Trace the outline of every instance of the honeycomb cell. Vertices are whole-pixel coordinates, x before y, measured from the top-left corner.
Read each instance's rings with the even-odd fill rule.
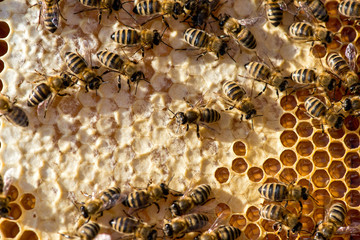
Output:
[[[281,168],[280,162],[277,160],[273,158],[269,158],[264,162],[263,167],[264,170],[267,175],[274,176]]]
[[[343,137],[345,133],[343,129],[344,128],[339,129],[329,128],[328,131],[331,137],[335,139],[339,139]]]
[[[11,201],[15,201],[17,198],[19,194],[18,190],[15,186],[11,185],[8,191],[8,194],[7,195],[11,197]]]
[[[325,209],[323,208],[319,208],[315,209],[315,210],[313,214],[313,218],[316,223],[320,222],[320,221],[324,220],[326,213],[325,214]]]
[[[307,215],[311,214],[314,209],[314,205],[313,200],[309,199],[305,200],[302,201],[303,207],[302,215],[303,214]]]
[[[360,186],[360,176],[358,172],[356,171],[348,171],[346,174],[345,179],[346,185],[350,188],[356,188]]]
[[[247,170],[248,166],[248,165],[244,159],[242,158],[237,158],[233,160],[232,165],[232,170],[237,173],[243,173]]]
[[[221,214],[223,216],[221,217],[228,218],[230,216],[231,212],[230,208],[227,204],[223,203],[219,203],[215,208],[215,212],[218,218]]]
[[[3,61],[1,59],[0,61],[0,72],[2,72],[4,68],[4,66],[5,66]]]
[[[328,171],[331,177],[335,179],[339,179],[343,177],[345,175],[346,171],[346,169],[342,161],[333,161],[330,165]]]
[[[222,167],[218,168],[215,172],[215,176],[216,180],[220,183],[224,183],[228,181],[230,174],[229,170],[228,169],[224,167]]]
[[[325,147],[327,146],[329,142],[329,138],[328,134],[321,132],[317,132],[313,135],[312,140],[313,138],[313,143],[314,143],[316,147]]]
[[[260,214],[259,209],[253,206],[252,206],[247,209],[246,214],[247,219],[253,222],[257,221],[260,217]]]
[[[358,190],[350,190],[346,195],[345,200],[347,204],[351,207],[358,207],[360,204],[360,194]]]
[[[308,97],[313,95],[310,90],[311,89],[301,89],[297,91],[296,92],[296,96],[298,100],[298,101],[303,102],[308,98]],[[304,109],[304,105],[303,104],[299,105],[303,108],[301,109]]]
[[[353,131],[357,130],[360,124],[358,118],[352,115],[347,116],[344,120],[344,125],[348,130]]]
[[[312,176],[312,178],[311,176],[312,181],[316,187],[320,188],[324,188],[329,184],[330,178],[328,174],[325,170],[319,169],[321,170],[316,170]]]
[[[311,124],[307,122],[301,122],[301,124],[300,122],[296,128],[296,131],[300,137],[307,137],[311,136],[311,135],[313,132],[313,128]]]
[[[339,158],[343,157],[345,153],[345,149],[342,143],[340,142],[332,142],[331,144],[330,142],[329,149],[328,147],[330,155],[334,158]]]
[[[28,193],[26,194],[24,194],[21,199],[20,202],[22,206],[25,210],[30,210],[34,208],[35,206],[35,200],[36,202],[35,196],[31,195],[33,194]]]
[[[327,152],[325,151],[317,150],[314,154],[312,158],[313,162],[314,163],[316,167],[326,167],[328,164],[330,160],[330,158]]]
[[[5,237],[6,238],[15,238],[18,234],[20,231],[20,229],[17,223],[10,221],[6,220],[1,223],[0,228],[2,233]]]
[[[280,124],[285,128],[292,128],[294,127],[296,123],[296,119],[293,115],[289,113],[286,113],[282,115],[280,119]]]
[[[315,198],[319,206],[327,206],[331,199],[329,194],[327,190],[323,189],[319,189],[314,192],[312,196]]]
[[[296,142],[298,138],[297,134],[293,131],[287,130],[285,132],[284,130],[280,137],[281,143],[282,143],[284,147],[293,147]]]
[[[356,152],[348,152],[345,157],[344,160],[344,161],[347,166],[347,167],[352,168],[358,168],[360,165],[360,157],[358,153]]]
[[[38,240],[39,238],[35,232],[29,230],[25,230],[27,231],[24,231],[19,239],[20,240]]]
[[[329,15],[337,15],[338,13],[338,4],[340,4],[336,1],[327,1],[325,4],[326,9]]]
[[[300,221],[303,225],[302,230],[305,231],[311,232],[314,228],[315,226],[315,224],[311,217],[303,216],[300,219]]]
[[[6,41],[2,40],[0,40],[0,56],[2,56],[6,54],[8,50],[8,45]]]
[[[296,182],[297,178],[297,175],[294,169],[290,168],[284,168],[280,174],[279,178],[281,182],[288,183]]]
[[[251,240],[254,239],[258,239],[260,235],[260,231],[259,227],[255,224],[250,223],[245,229],[244,232],[247,238]]]
[[[330,194],[335,198],[340,198],[344,197],[345,193],[346,193],[347,189],[345,185],[342,181],[334,181],[330,183],[329,188]]]
[[[359,137],[357,135],[353,133],[350,133],[345,136],[344,141],[345,145],[350,149],[354,149],[358,147],[359,147]]]
[[[239,156],[245,156],[246,152],[246,146],[243,142],[239,141],[238,141],[234,143],[233,148],[234,153]]]
[[[280,240],[280,238],[275,234],[266,234],[265,239],[270,240]]]
[[[345,221],[346,225],[354,224],[355,225],[359,225],[360,223],[360,212],[358,210],[354,209],[349,209],[351,210],[348,210]]]
[[[18,204],[14,203],[10,203],[9,205],[11,209],[10,214],[9,212],[9,216],[10,216],[14,219],[12,220],[16,220],[22,215],[22,211],[21,208]]]
[[[0,38],[5,38],[9,35],[10,31],[10,28],[7,22],[1,21],[0,22]]]
[[[344,42],[353,42],[355,39],[357,34],[355,29],[349,26],[345,27],[341,30],[341,40]]]
[[[266,232],[274,232],[273,226],[274,222],[270,220],[265,219],[261,219],[261,225]]]
[[[348,25],[352,25],[354,24],[354,20],[342,15],[339,15],[341,21],[343,26]]]
[[[287,149],[289,150],[285,150],[281,153],[280,157],[280,161],[286,166],[291,166],[297,161],[297,157],[294,151]]]
[[[313,165],[311,161],[307,159],[300,159],[296,165],[296,169],[298,173],[302,176],[305,176],[311,173],[313,168]]]
[[[235,215],[232,215],[229,221],[229,224],[234,227],[236,227],[240,229],[243,229],[246,225],[247,222],[245,217],[241,215],[237,214],[233,214]]]
[[[301,155],[302,156],[308,156],[313,152],[314,148],[314,147],[311,141],[305,140],[300,141],[297,145],[296,148],[297,153]]]
[[[297,103],[295,97],[291,95],[283,97],[282,98],[280,102],[281,107],[286,111],[290,111],[294,109],[297,105]]]
[[[249,179],[254,182],[258,182],[262,179],[264,174],[262,169],[257,167],[253,167],[249,169],[247,173]]]
[[[307,188],[309,191],[310,192],[314,191],[313,190],[313,189],[312,185],[310,181],[306,179],[302,179],[298,181],[297,185]]]
[[[296,117],[300,120],[307,120],[311,118],[306,114],[306,111],[304,107],[304,104],[301,104],[298,108],[295,113]]]
[[[327,44],[327,46],[329,50],[333,50],[338,49],[341,45],[340,38],[337,36],[335,36],[333,41],[331,43]],[[332,21],[338,21],[336,20],[338,19],[334,20]]]
[[[311,52],[314,57],[317,58],[321,58],[325,57],[326,53],[327,53],[326,49],[323,45],[317,44],[315,45],[311,48]]]

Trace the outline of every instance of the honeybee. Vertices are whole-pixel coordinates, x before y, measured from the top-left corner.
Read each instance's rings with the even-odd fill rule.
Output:
[[[297,40],[314,41],[319,41],[324,44],[330,43],[333,41],[334,35],[331,31],[328,31],[325,27],[321,26],[317,26],[317,27],[311,25],[311,24],[304,22],[297,22],[290,25],[289,30],[290,37]]]
[[[0,174],[0,218],[4,218],[13,219],[13,217],[9,216],[10,210],[11,212],[11,208],[9,205],[10,201],[12,200],[10,195],[8,195],[8,192],[12,183],[14,180],[14,169],[12,168],[5,172],[4,176],[3,178]]]
[[[266,0],[267,10],[268,21],[274,26],[276,27],[279,26],[282,21],[283,17],[283,10],[285,6],[285,3],[281,0]]]
[[[176,200],[171,204],[170,209],[171,213],[173,217],[178,216],[184,215],[187,212],[192,209],[196,206],[202,205],[206,203],[211,193],[211,186],[207,184],[201,184],[190,191],[181,198],[178,200]]]
[[[129,87],[131,90],[130,83],[136,83],[136,89],[135,94],[136,92],[139,81],[143,80],[147,82],[149,81],[147,81],[143,72],[139,70],[136,62],[128,60],[129,59],[123,59],[120,55],[104,50],[106,51],[101,51],[97,53],[97,57],[101,64],[110,69],[120,73],[120,74],[125,76],[127,79],[127,83]],[[118,91],[120,91],[121,87],[121,79],[119,75],[118,80]]]
[[[60,0],[40,0],[37,4],[30,6],[32,7],[38,5],[40,5],[39,24],[41,22],[46,30],[52,33],[53,33],[57,30],[59,23],[59,16],[61,16],[59,8],[59,4],[58,4]]]
[[[291,79],[295,82],[299,84],[315,85],[316,87],[320,87],[326,90],[330,91],[334,90],[336,85],[336,81],[332,76],[332,75],[325,71],[318,74],[313,70],[311,69],[301,68],[303,69],[298,69],[291,73]]]
[[[29,125],[29,121],[27,116],[23,109],[15,105],[17,101],[16,98],[11,104],[9,96],[4,95],[0,94],[0,116],[5,116],[6,119],[17,126],[26,127]]]
[[[342,128],[342,127],[344,120],[344,116],[341,114],[337,114],[335,110],[331,109],[328,109],[326,105],[319,99],[315,97],[308,97],[305,101],[305,109],[308,115],[313,118],[320,118],[322,122],[322,124],[326,124],[330,126],[329,127],[338,129]],[[323,125],[321,125],[322,127],[323,129]]]
[[[357,116],[359,116],[360,114],[360,97],[358,96],[350,96],[352,97],[347,97],[342,104],[344,111],[348,112],[353,113]]]
[[[82,57],[77,53],[70,52],[66,52],[65,56],[65,60],[68,67],[79,79],[85,83],[85,91],[88,92],[90,88],[90,90],[97,90],[103,82],[102,76],[98,76],[92,68],[90,68],[84,58]]]
[[[150,225],[139,220],[134,218],[128,217],[119,217],[112,219],[109,223],[113,229],[121,233],[128,234],[132,234],[134,237],[134,239],[151,240],[155,240],[157,237],[157,231],[154,227],[156,226],[154,225]]]
[[[249,120],[256,116],[256,110],[254,105],[250,100],[250,98],[246,97],[245,98],[246,92],[244,88],[233,81],[226,81],[223,85],[223,89],[224,95],[228,98],[224,100],[230,105],[232,105],[226,110],[230,110],[234,108],[235,108],[239,110],[245,114],[245,119]],[[243,113],[240,120],[242,121],[243,117]]]
[[[349,18],[358,19],[360,18],[360,4],[358,1],[354,0],[344,0],[342,1],[341,1],[338,7],[338,10],[340,14]]]
[[[328,13],[322,1],[320,0],[296,0],[295,3],[300,9],[304,10],[304,11],[309,18],[314,18],[321,22],[328,22],[329,18],[329,17]]]
[[[34,87],[31,93],[28,98],[27,103],[28,107],[34,107],[39,105],[40,103],[45,102],[45,108],[44,117],[45,119],[48,106],[52,103],[54,99],[57,95],[64,96],[69,95],[66,93],[59,93],[63,90],[75,84],[72,80],[70,75],[65,72],[61,72],[59,76],[47,76],[41,73],[37,73],[45,78],[46,83],[42,83]]]
[[[297,215],[292,213],[283,207],[279,205],[270,204],[261,208],[260,212],[260,216],[265,219],[272,220],[276,222],[273,226],[273,229],[279,231],[277,232],[281,232],[283,226],[287,226],[285,227],[288,228],[287,234],[288,240],[290,235],[290,231],[294,234],[301,231],[302,227],[302,223],[298,220],[301,218],[301,215],[297,216]]]
[[[166,222],[163,227],[163,230],[166,237],[175,238],[180,238],[184,237],[186,233],[197,231],[198,231],[202,228],[207,224],[209,220],[207,216],[202,214],[191,214],[187,215],[174,218],[170,220],[166,220]]]
[[[235,240],[241,236],[241,230],[235,227],[231,226],[229,226],[221,225],[209,231],[207,231],[196,237],[195,240]]]
[[[64,233],[60,233],[60,235],[64,236],[64,237],[72,239],[74,238],[78,238],[82,240],[94,240],[97,236],[100,230],[100,225],[94,222],[88,222],[86,223],[85,223],[80,227],[77,229],[76,233],[72,235],[68,235]]]
[[[330,240],[331,238],[336,232],[339,227],[344,224],[345,219],[347,212],[346,206],[344,204],[340,203],[334,203],[330,208],[328,212],[328,214],[325,220],[318,223],[316,229],[317,229],[315,233],[314,239],[317,240]]]
[[[185,12],[187,16],[186,17],[182,22],[187,22],[188,18],[192,21],[188,22],[191,27],[200,27],[206,24],[206,20],[211,16],[215,19],[218,19],[214,16],[213,12],[214,12],[223,4],[219,4],[220,0],[186,0],[184,6],[184,12]]]

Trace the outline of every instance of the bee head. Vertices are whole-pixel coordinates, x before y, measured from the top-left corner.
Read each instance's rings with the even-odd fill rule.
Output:
[[[174,8],[173,10],[175,15],[179,15],[183,13],[184,12],[182,7],[180,3],[176,2],[175,1]]]
[[[170,210],[173,216],[177,216],[181,215],[180,209],[178,204],[175,200],[171,205],[170,208]]]
[[[317,240],[326,240],[327,239],[323,234],[322,232],[317,231],[315,234],[314,239]]]
[[[249,111],[248,111],[245,117],[247,120],[251,119],[252,118],[256,115],[256,111],[257,110],[253,109]]]
[[[122,6],[121,0],[114,0],[113,2],[112,9],[115,11],[119,11]]]
[[[329,31],[326,31],[326,35],[325,40],[327,43],[331,43],[333,40],[333,33]]]
[[[226,22],[229,18],[230,16],[227,14],[222,15],[224,16],[221,15],[219,19],[219,24],[220,28],[223,28]]]
[[[164,229],[163,227],[164,234],[168,237],[172,237],[173,235],[173,230],[171,224],[165,224]]]
[[[145,74],[141,71],[138,71],[136,72],[131,76],[130,81],[132,82],[136,82],[140,80],[145,78],[144,75]]]
[[[184,112],[179,112],[175,114],[176,122],[180,124],[186,124],[188,120],[187,117]]]
[[[194,3],[192,0],[189,0],[185,3],[184,8],[187,10],[191,10],[192,7]]]
[[[350,87],[350,92],[352,93],[359,94],[360,92],[360,84],[355,84],[351,86]]]
[[[103,81],[101,77],[99,76],[97,76],[97,77],[90,81],[88,87],[90,88],[88,89],[95,90],[99,89],[100,86]]]
[[[301,231],[302,227],[302,223],[300,222],[298,222],[294,227],[292,230],[293,234],[294,233]]]
[[[147,237],[147,240],[156,240],[157,236],[157,232],[154,228],[149,234]]]
[[[10,106],[9,105],[8,100],[7,102],[5,98],[0,98],[0,110],[8,110]]]
[[[88,218],[89,216],[89,214],[87,208],[85,206],[81,206],[80,209],[81,214],[84,218]]]
[[[285,80],[280,84],[279,88],[279,92],[280,90],[281,92],[285,91],[288,85],[288,81],[286,80]]]
[[[228,47],[226,42],[223,42],[220,48],[219,53],[221,56],[225,54],[226,54],[227,50]]]
[[[304,200],[307,200],[309,196],[309,193],[307,188],[303,187],[301,189],[301,195]]]
[[[327,87],[329,91],[333,90],[335,88],[336,80],[332,78],[330,81],[330,82]]]
[[[167,185],[168,184],[162,183],[161,182],[160,187],[162,191],[164,196],[165,194],[165,196],[168,195],[169,195],[169,189]]]
[[[62,83],[65,88],[66,88],[72,85],[73,83],[71,78],[68,74],[64,73],[61,73],[60,76],[62,77],[63,81]]]
[[[161,36],[159,32],[157,30],[153,30],[154,35],[153,42],[154,45],[159,45],[161,41]]]
[[[334,127],[337,129],[341,129],[344,121],[344,116],[341,114],[339,114],[336,120]]]
[[[345,112],[346,111],[350,111],[352,107],[352,103],[350,98],[346,98],[342,105],[342,106]]]
[[[1,208],[0,212],[0,216],[8,216],[9,210],[8,208],[4,207],[2,208]]]

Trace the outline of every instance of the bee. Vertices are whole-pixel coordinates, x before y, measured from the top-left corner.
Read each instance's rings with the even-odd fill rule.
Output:
[[[316,240],[330,240],[331,238],[336,232],[339,227],[344,224],[345,219],[347,212],[346,206],[344,204],[340,203],[334,203],[330,208],[328,212],[327,219],[324,221],[319,222],[316,227],[317,230],[316,230],[314,238]]]
[[[358,96],[350,96],[352,97],[347,97],[342,104],[344,111],[352,113],[355,113],[356,116],[359,116],[360,114],[360,97]]]
[[[231,36],[246,49],[251,50],[255,49],[257,45],[254,35],[246,27],[241,25],[237,19],[230,17],[230,15],[226,14],[219,16],[219,24],[220,28],[224,30],[224,33]],[[247,20],[250,21],[250,19]]]
[[[282,21],[283,17],[283,13],[284,5],[285,3],[281,0],[266,0],[267,10],[268,21],[274,26],[276,27],[279,26]]]
[[[38,106],[41,102],[46,102],[44,117],[45,119],[48,106],[52,103],[56,95],[63,96],[69,95],[66,93],[59,93],[63,90],[75,84],[72,80],[70,75],[65,72],[61,72],[59,76],[47,76],[43,74],[37,73],[41,75],[46,79],[46,83],[42,83],[34,87],[27,101],[27,106],[32,107]]]
[[[302,68],[302,69],[295,70],[295,71],[291,73],[291,79],[295,82],[299,84],[304,84],[313,85],[313,83],[316,87],[320,87],[326,90],[330,91],[334,90],[336,85],[336,81],[332,76],[332,75],[327,72],[322,72],[318,74],[313,70],[311,69]]]
[[[202,30],[191,28],[189,28],[185,30],[184,35],[184,40],[189,44],[194,47],[195,47],[200,49],[204,51],[198,55],[197,60],[209,52],[213,52],[215,53],[217,57],[222,56],[227,53],[232,59],[234,61],[235,61],[228,53],[229,48],[227,44],[228,40],[228,36],[224,35],[220,36],[216,36],[212,34],[210,34]],[[175,49],[178,50],[189,50],[187,49]]]
[[[289,211],[280,205],[270,204],[261,208],[260,212],[260,216],[265,219],[270,220],[272,220],[276,222],[273,226],[274,230],[278,229],[278,232],[281,232],[282,228],[283,225],[287,227],[288,229],[287,234],[288,240],[290,235],[290,231],[294,234],[301,231],[302,227],[302,223],[299,220],[301,216],[301,215],[297,216]]]
[[[360,17],[360,4],[358,1],[354,0],[344,0],[342,1],[341,1],[338,7],[338,10],[340,14],[349,18],[359,19]]]
[[[180,238],[184,237],[186,233],[197,231],[198,231],[202,228],[207,224],[209,220],[207,216],[202,214],[191,214],[187,215],[174,218],[170,220],[166,220],[166,222],[164,225],[163,230],[166,237],[175,238]]]
[[[330,109],[328,109],[326,105],[319,99],[315,97],[308,97],[305,101],[305,109],[308,115],[313,118],[319,118],[323,121],[322,122],[328,125],[329,125],[329,127],[337,129],[341,129],[344,121],[344,116],[341,114],[337,114],[334,110]],[[322,127],[323,129],[323,124]]]
[[[39,24],[42,23],[45,29],[51,33],[53,33],[58,29],[59,23],[59,16],[61,16],[61,14],[59,8],[59,4],[58,4],[60,0],[40,0],[39,3],[32,5],[31,7],[38,5],[40,5]]]
[[[3,178],[0,174],[0,217],[3,218],[13,219],[13,217],[9,216],[10,210],[11,212],[11,208],[9,205],[10,201],[12,200],[10,195],[8,195],[8,191],[9,191],[11,185],[15,178],[14,177],[14,169],[12,168],[5,172],[4,176]]]
[[[72,235],[69,235],[62,233],[59,234],[65,237],[71,239],[75,238],[78,238],[82,240],[94,240],[97,236],[100,230],[100,225],[94,222],[89,222],[84,224],[79,228],[77,229],[76,233]]]
[[[130,234],[134,235],[134,239],[151,240],[155,240],[157,237],[157,231],[158,230],[154,229],[155,225],[150,225],[139,220],[134,218],[128,217],[118,217],[113,219],[109,221],[109,223],[113,229],[121,233]]]
[[[320,0],[296,0],[295,3],[301,8],[299,9],[303,9],[307,16],[311,18],[314,18],[321,22],[328,22],[329,18],[328,12],[327,11],[322,1]]]
[[[0,116],[5,116],[6,119],[17,126],[26,127],[29,125],[29,121],[27,116],[23,109],[15,105],[17,101],[16,98],[11,104],[9,96],[4,95],[0,94]]]
[[[325,27],[321,26],[315,27],[308,23],[304,22],[297,22],[290,25],[289,30],[290,37],[297,40],[314,41],[319,41],[325,45],[332,42],[334,37],[334,34],[330,31],[328,31]]]
[[[102,77],[97,75],[93,69],[89,67],[87,63],[83,57],[82,57],[77,53],[70,52],[66,52],[65,56],[65,60],[68,67],[81,81],[85,82],[85,91],[88,92],[90,88],[90,90],[97,90],[103,82],[103,81]]]
[[[246,92],[244,88],[233,81],[226,81],[223,85],[223,90],[224,94],[227,98],[226,100],[231,107],[226,110],[230,110],[234,108],[235,108],[239,110],[245,114],[245,119],[249,120],[256,116],[256,110],[254,105],[250,100],[250,98],[246,97],[245,98]],[[241,122],[243,118],[243,113],[241,116]]]
[[[265,84],[264,88],[257,96],[257,97],[261,95],[266,89],[268,84],[269,85],[275,87],[277,96],[279,97],[279,91],[281,92],[285,91],[288,87],[288,80],[287,82],[288,77],[283,77],[279,72],[270,70],[270,68],[264,64],[257,62],[250,62],[245,64],[245,68],[252,78],[256,79],[254,80],[265,82]]]
[[[120,73],[120,74],[125,76],[127,79],[127,83],[129,87],[131,90],[130,83],[136,83],[136,91],[139,81],[143,80],[147,82],[149,81],[147,81],[143,72],[139,70],[136,62],[128,60],[129,59],[123,59],[120,55],[104,50],[106,51],[101,51],[97,53],[97,57],[101,64],[110,69]],[[121,87],[121,79],[119,75],[118,80],[118,91],[120,91]]]
[[[241,230],[235,227],[231,226],[229,226],[221,225],[209,231],[207,231],[203,233],[199,236],[194,239],[196,240],[235,240],[241,236]]]
[[[189,25],[194,28],[196,27],[200,27],[206,24],[206,20],[211,16],[215,19],[217,19],[218,18],[214,16],[213,12],[214,12],[223,4],[219,4],[220,0],[186,0],[184,6],[184,12],[185,12],[187,16],[186,17],[182,22],[186,22],[189,18],[190,20]]]
[[[184,215],[187,212],[192,209],[196,206],[202,205],[206,203],[211,193],[211,186],[207,184],[202,184],[189,191],[189,193],[184,195],[183,197],[178,200],[176,200],[171,204],[170,209],[171,213],[173,217],[178,216]]]

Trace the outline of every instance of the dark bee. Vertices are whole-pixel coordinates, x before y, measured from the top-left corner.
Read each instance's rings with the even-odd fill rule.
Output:
[[[345,205],[341,203],[334,203],[330,208],[328,212],[328,214],[325,221],[322,221],[317,224],[316,230],[314,238],[316,240],[330,240],[331,238],[336,232],[339,227],[344,224],[346,215],[347,214],[347,210]]]
[[[102,77],[97,75],[93,69],[89,67],[85,60],[79,54],[70,52],[66,52],[65,56],[65,60],[68,67],[79,79],[85,83],[85,91],[88,92],[90,88],[90,90],[97,90],[103,82]]]
[[[338,6],[338,10],[340,14],[349,18],[355,19],[359,19],[360,17],[360,4],[358,1],[354,0],[342,0]]]
[[[313,118],[320,118],[322,122],[322,124],[326,124],[330,126],[329,127],[338,129],[342,128],[342,127],[344,120],[344,116],[341,114],[337,114],[335,110],[329,109],[326,106],[321,100],[315,97],[308,97],[305,102],[305,108],[308,115]]]
[[[178,200],[176,200],[171,204],[170,209],[171,213],[173,217],[178,216],[184,215],[187,212],[192,209],[196,206],[202,205],[206,203],[211,193],[211,189],[210,185],[204,184],[203,184],[196,187],[189,192],[189,193],[184,195],[183,197]]]
[[[274,26],[276,27],[279,26],[282,21],[283,17],[283,6],[284,4],[282,0],[266,0],[267,10],[268,21]]]
[[[58,4],[60,0],[40,0],[38,4],[33,5],[33,6],[38,5],[40,5],[39,23],[41,22],[46,30],[52,33],[53,33],[58,29],[59,23],[59,16],[61,16]]]
[[[100,225],[94,222],[89,222],[91,223],[86,223],[81,226],[77,231],[76,233],[72,235],[68,235],[63,233],[59,233],[63,236],[67,238],[73,239],[74,238],[78,238],[82,240],[91,240],[95,239],[98,234],[100,230]]]
[[[290,25],[289,30],[290,37],[297,40],[314,41],[319,41],[325,44],[331,43],[333,41],[334,35],[331,31],[328,31],[325,27],[321,26],[315,27],[308,23],[304,22],[297,22]]]
[[[223,226],[216,227],[216,228],[209,231],[207,231],[203,233],[199,236],[194,239],[196,240],[235,240],[241,236],[241,232],[240,229],[237,228],[232,226],[227,226],[221,225]]]
[[[300,8],[304,10],[308,17],[314,18],[321,22],[328,22],[329,18],[328,12],[327,11],[322,1],[320,0],[296,0],[295,2]]]
[[[120,55],[107,51],[101,51],[97,53],[97,57],[101,64],[110,69],[120,73],[120,74],[125,76],[127,79],[127,83],[129,87],[131,90],[130,83],[136,83],[136,90],[138,85],[139,81],[143,80],[147,82],[148,82],[145,78],[145,76],[143,72],[137,69],[139,69],[139,68],[136,62],[128,60],[129,59],[123,59]],[[121,79],[119,75],[118,82],[118,88],[120,92],[121,86]]]
[[[279,205],[270,204],[261,208],[260,212],[260,216],[265,219],[272,220],[276,222],[273,226],[274,230],[278,229],[278,232],[281,232],[283,226],[287,227],[288,229],[287,234],[288,240],[290,235],[290,231],[294,234],[300,232],[302,228],[302,224],[299,220],[301,216],[301,215],[297,216],[289,211],[283,207]]]
[[[3,178],[0,174],[0,218],[6,218],[13,219],[13,217],[9,216],[10,210],[11,212],[11,208],[9,205],[10,201],[12,200],[10,195],[8,195],[8,192],[10,188],[11,184],[14,180],[14,169],[10,169],[5,172],[5,173]]]
[[[202,214],[191,214],[183,216],[174,218],[169,221],[168,219],[164,225],[163,230],[166,237],[175,238],[180,238],[184,237],[186,233],[197,231],[198,231],[202,228],[207,224],[209,220],[207,216]]]
[[[358,96],[350,96],[352,97],[347,97],[342,104],[342,106],[344,110],[345,111],[355,115],[358,116],[360,115],[360,97]]]
[[[206,24],[207,19],[211,16],[215,19],[218,19],[214,16],[213,12],[215,12],[221,5],[219,0],[186,0],[184,6],[184,11],[187,15],[183,22],[187,22],[188,19],[190,19],[190,22],[188,22],[191,27],[200,27]]]
[[[314,70],[310,69],[298,69],[291,73],[291,79],[295,82],[302,85],[315,85],[316,87],[320,87],[326,90],[331,91],[335,89],[336,84],[336,80],[327,72],[322,72],[318,75]]]
[[[25,112],[19,107],[15,106],[16,100],[12,103],[11,104],[10,99],[8,96],[0,94],[0,116],[5,116],[6,119],[17,126],[26,127],[29,125],[29,121],[27,116]]]
[[[141,220],[136,219],[129,217],[118,217],[118,218],[111,219],[109,223],[113,229],[121,233],[133,235],[134,239],[140,240],[155,240],[157,237],[157,231],[154,227],[156,226],[154,225],[150,225],[141,221]]]

